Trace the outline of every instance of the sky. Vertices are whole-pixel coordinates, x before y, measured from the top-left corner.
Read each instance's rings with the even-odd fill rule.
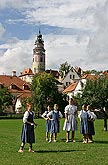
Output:
[[[0,74],[11,74],[13,70],[16,70],[18,76],[25,68],[31,68],[32,66],[33,50],[35,41],[40,28],[43,38],[46,51],[46,69],[50,69],[59,70],[61,64],[66,62],[73,67],[79,66],[84,70],[90,70],[94,69],[98,71],[108,70],[108,0],[4,0],[0,2]]]

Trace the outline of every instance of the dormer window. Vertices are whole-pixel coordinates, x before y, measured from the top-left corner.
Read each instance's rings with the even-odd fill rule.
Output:
[[[12,84],[10,85],[10,89],[16,89],[17,88],[16,85]]]
[[[29,90],[30,89],[29,86],[24,84],[23,87],[24,90]]]

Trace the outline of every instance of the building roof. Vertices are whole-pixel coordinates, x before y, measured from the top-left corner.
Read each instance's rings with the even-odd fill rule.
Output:
[[[98,76],[93,74],[86,74],[81,77],[83,79],[94,79],[98,78]]]
[[[23,72],[21,72],[21,75],[19,77],[27,75],[34,75],[31,69],[30,68],[26,68],[26,70],[25,68]]]
[[[108,70],[106,70],[102,73],[104,76],[108,76]]]
[[[66,88],[65,89],[63,92],[63,93],[70,92],[74,91],[76,87],[78,84],[78,82],[73,82],[75,83],[72,83]]]
[[[54,77],[58,79],[59,77],[59,72],[57,70],[53,70],[49,69],[51,70],[47,70],[44,72],[52,74]]]
[[[3,86],[8,88],[11,93],[30,93],[30,84],[20,79],[19,77],[15,76],[4,75],[0,75],[0,84],[3,85]]]

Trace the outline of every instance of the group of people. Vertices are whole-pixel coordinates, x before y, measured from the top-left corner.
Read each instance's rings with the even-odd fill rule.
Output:
[[[78,115],[77,105],[76,107],[73,103],[73,98],[69,99],[69,103],[65,108],[65,112],[64,110],[65,115],[65,119],[63,129],[64,130],[66,131],[66,143],[70,141],[75,142],[74,136],[75,138],[75,132],[77,129],[78,122],[77,119],[79,115],[80,121],[80,133],[83,134],[83,143],[93,142],[92,135],[96,134],[95,133],[94,128],[94,122],[96,118],[96,116],[92,111],[91,113],[91,108],[89,104],[87,107],[84,105],[83,104],[82,109]],[[51,144],[52,140],[55,142],[57,141],[57,134],[59,133],[60,129],[60,121],[63,117],[62,113],[59,110],[59,106],[56,104],[54,104],[53,110],[49,104],[47,108],[47,109],[42,115],[42,119],[43,117],[46,121],[46,141]],[[27,103],[27,109],[25,113],[24,114],[23,120],[23,124],[21,136],[21,142],[22,142],[19,150],[17,151],[19,152],[23,152],[24,150],[25,143],[29,143],[29,152],[34,152],[34,150],[32,148],[32,143],[36,142],[35,141],[34,130],[34,126],[35,126],[39,125],[35,123],[34,120],[34,114],[32,110],[32,106],[31,103]],[[71,141],[70,138],[70,131],[71,133]]]
[[[87,105],[82,105],[82,109],[79,114],[78,117],[79,115],[80,121],[80,133],[83,134],[83,143],[92,143],[93,141],[93,137],[91,136],[95,135],[94,122],[97,117],[96,116],[94,113],[94,112],[91,111],[91,106],[89,105],[85,106]]]

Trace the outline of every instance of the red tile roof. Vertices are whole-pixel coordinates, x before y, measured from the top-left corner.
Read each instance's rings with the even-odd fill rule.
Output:
[[[19,77],[26,75],[34,75],[31,69],[30,68],[26,68],[22,73],[21,71],[21,75]]]
[[[30,88],[30,84],[20,79],[19,77],[15,76],[1,75],[0,76],[0,84],[1,84],[6,87],[8,88],[11,93],[30,93],[30,89],[29,88]],[[25,84],[28,88],[28,91],[27,88],[25,91],[24,86]],[[12,89],[12,84],[14,86]]]
[[[79,82],[75,82],[71,84],[63,91],[63,93],[70,92],[74,91],[78,83]]]
[[[80,78],[85,79],[94,79],[99,77],[96,75],[90,74],[86,74],[84,75]]]
[[[107,70],[103,72],[103,75],[108,76],[108,70]]]

